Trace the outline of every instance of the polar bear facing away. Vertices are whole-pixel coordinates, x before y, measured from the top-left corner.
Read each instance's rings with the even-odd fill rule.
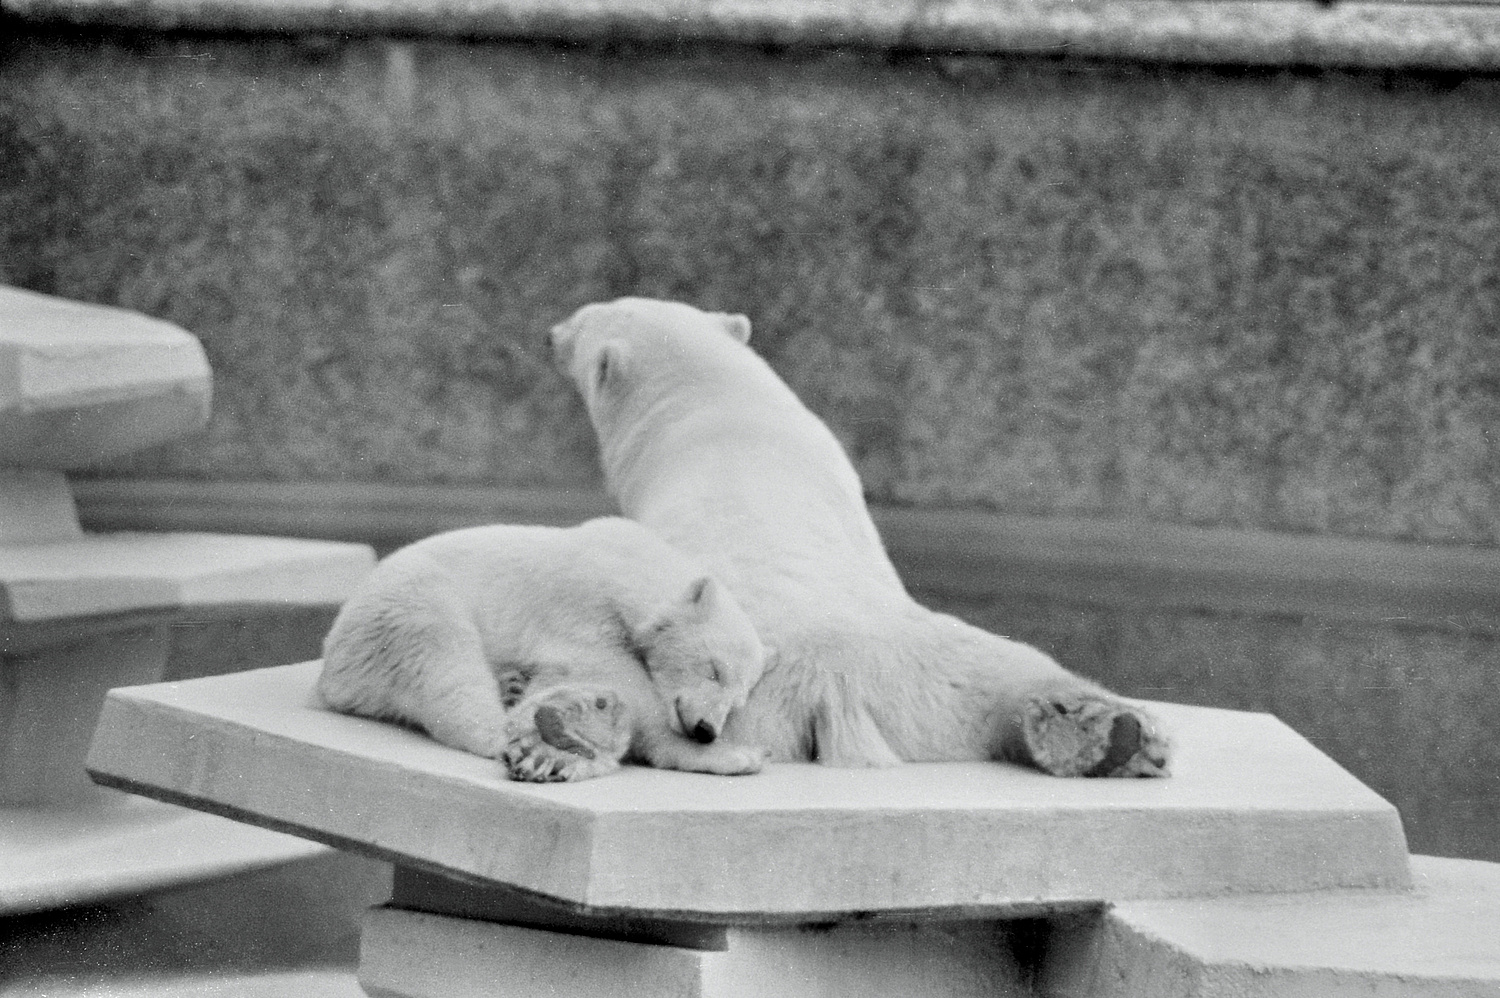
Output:
[[[741,707],[762,672],[765,652],[750,622],[732,596],[688,558],[635,522],[609,516],[573,528],[497,525],[451,531],[416,542],[388,556],[340,610],[324,643],[324,665],[316,690],[325,705],[337,711],[413,725],[451,747],[505,761],[513,778],[536,781],[578,780],[612,771],[627,756],[655,767],[724,774],[756,773],[764,761],[764,750],[717,740],[732,710]]]
[[[728,727],[733,738],[766,747],[777,760],[814,760],[836,766],[884,766],[906,761],[1005,759],[1026,763],[1058,776],[1161,776],[1168,768],[1168,742],[1146,711],[1065,670],[1043,652],[924,608],[906,594],[868,514],[856,472],[832,433],[749,347],[750,322],[743,316],[704,312],[683,304],[640,298],[586,306],[551,331],[555,359],[581,392],[598,437],[606,479],[622,510],[679,549],[698,556],[748,612],[768,653],[765,674]]]

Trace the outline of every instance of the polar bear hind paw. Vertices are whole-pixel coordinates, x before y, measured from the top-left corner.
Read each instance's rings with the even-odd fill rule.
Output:
[[[632,730],[631,717],[618,696],[605,688],[586,686],[556,686],[537,692],[515,707],[512,714],[512,734],[501,756],[511,779],[528,782],[570,782],[598,776],[618,769],[630,745]]]
[[[1156,777],[1169,775],[1170,745],[1153,718],[1139,709],[1110,698],[1092,694],[1069,693],[1035,697],[1025,704],[1022,721],[1023,737],[1032,762],[1044,771],[1056,776],[1115,777]]]

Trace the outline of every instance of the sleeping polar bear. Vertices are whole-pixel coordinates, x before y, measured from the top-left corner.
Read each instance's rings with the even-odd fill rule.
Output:
[[[678,303],[629,298],[585,307],[550,331],[555,358],[581,392],[599,440],[606,480],[621,509],[679,549],[697,555],[741,602],[768,650],[766,672],[728,728],[735,739],[765,746],[776,760],[814,760],[835,766],[885,766],[907,761],[1010,759],[1059,776],[1161,776],[1168,770],[1168,743],[1148,713],[1066,670],[1040,651],[921,607],[905,592],[866,510],[857,473],[830,431],[747,345],[751,325],[744,316],[709,313]]]
[[[570,529],[501,525],[469,528],[435,535],[390,554],[341,609],[324,643],[324,665],[316,690],[325,705],[337,711],[414,725],[446,745],[507,762],[511,778],[541,782],[583,779],[613,771],[625,756],[661,768],[728,774],[756,773],[765,759],[763,750],[716,741],[731,710],[740,707],[762,672],[765,651],[736,600],[686,557],[634,521],[609,516]]]

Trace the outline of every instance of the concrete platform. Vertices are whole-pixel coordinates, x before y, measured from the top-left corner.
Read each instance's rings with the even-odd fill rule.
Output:
[[[86,803],[100,796],[83,771],[83,762],[104,695],[111,687],[160,681],[165,678],[174,624],[186,618],[254,619],[301,609],[336,608],[375,564],[372,550],[361,544],[210,534],[118,534],[85,536],[48,542],[0,545],[0,676],[7,694],[0,704],[0,821],[12,806],[53,806]]]
[[[42,544],[19,544],[0,547],[0,629],[8,622],[48,621],[149,609],[255,604],[339,604],[374,565],[374,555],[368,545],[329,541],[197,533],[120,533],[84,535],[75,539]]]
[[[83,303],[8,287],[0,287],[0,464],[55,469],[76,468],[171,439],[205,426],[210,414],[211,372],[199,340],[177,326],[128,310]]]
[[[0,807],[0,854],[7,870],[0,878],[0,917],[102,901],[234,875],[325,855],[330,850],[317,843],[186,809],[126,795],[112,795],[95,807],[82,809]]]
[[[0,917],[0,994],[8,998],[207,998],[357,998],[362,994],[355,979],[361,922],[370,906],[384,901],[389,891],[389,867],[365,859],[320,849],[317,854],[259,871],[62,910]]]
[[[308,701],[318,662],[205,679],[116,690],[107,697],[87,765],[99,782],[464,879],[506,884],[588,910],[648,911],[716,922],[804,922],[851,912],[996,914],[1101,901],[1350,887],[1406,887],[1409,883],[1404,842],[1395,810],[1271,716],[1156,704],[1180,744],[1177,774],[1162,781],[1066,781],[1004,764],[929,764],[882,771],[833,770],[811,765],[778,765],[752,777],[726,778],[634,768],[583,784],[538,786],[508,782],[494,762],[451,750],[409,730],[320,711]]]
[[[1413,856],[1415,889],[1409,892],[1338,891],[1315,894],[1120,903],[1095,924],[1073,932],[1053,950],[1041,990],[1048,998],[1348,998],[1378,996],[1475,998],[1500,996],[1500,864]]]

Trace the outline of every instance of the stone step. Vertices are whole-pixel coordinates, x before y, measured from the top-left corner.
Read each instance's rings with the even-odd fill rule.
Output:
[[[365,544],[285,538],[197,533],[135,533],[90,534],[51,543],[0,545],[0,626],[136,611],[258,604],[292,605],[339,604],[374,565],[373,551]]]
[[[1500,863],[1413,856],[1414,889],[1406,892],[1335,891],[1304,895],[1247,896],[1188,900],[1122,902],[1097,921],[1064,934],[1050,955],[1040,991],[1049,998],[1392,998],[1493,998],[1500,995]]]
[[[115,690],[107,698],[89,757],[90,772],[103,783],[463,878],[512,886],[590,911],[674,912],[685,918],[727,923],[808,922],[855,912],[964,913],[976,917],[1103,901],[1344,887],[1407,887],[1405,841],[1394,809],[1271,716],[1166,704],[1153,705],[1180,745],[1176,776],[1160,781],[1057,780],[1013,765],[972,763],[924,764],[867,772],[786,763],[749,777],[726,778],[629,767],[615,775],[574,785],[510,783],[495,762],[448,749],[408,729],[321,711],[309,702],[320,663],[306,663],[206,679]]]
[[[174,624],[186,619],[269,619],[300,609],[335,609],[375,564],[372,550],[361,544],[233,535],[128,533],[84,536],[42,543],[0,544],[0,671],[7,694],[6,709],[0,713],[0,806],[69,804],[98,796],[83,770],[83,760],[105,692],[112,687],[165,680]]]
[[[90,808],[0,808],[0,853],[5,871],[0,874],[0,917],[99,902],[149,891],[222,878],[326,855],[328,848],[304,839],[238,823],[220,817],[123,794],[113,793]]]
[[[389,893],[389,868],[384,864],[319,848],[316,853],[264,870],[61,910],[9,915],[0,920],[0,993],[7,998],[86,998],[236,996],[247,998],[354,998],[362,993],[355,980],[360,924],[371,905],[383,902]]]

